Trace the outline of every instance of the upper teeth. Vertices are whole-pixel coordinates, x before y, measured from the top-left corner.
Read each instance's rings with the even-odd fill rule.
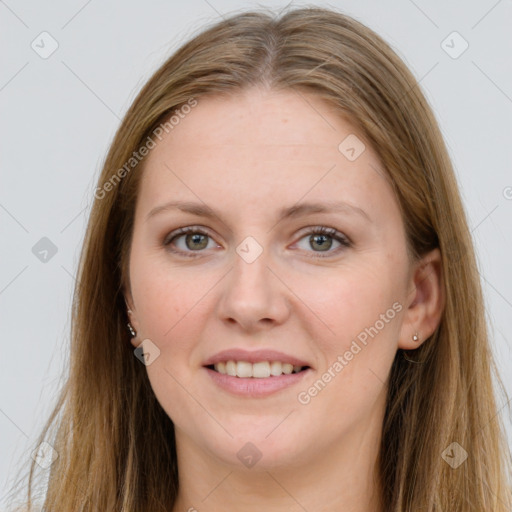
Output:
[[[302,370],[302,366],[297,366],[287,363],[283,363],[276,361],[271,362],[265,361],[252,364],[252,363],[244,361],[232,361],[220,362],[214,365],[215,370],[220,373],[243,378],[255,377],[256,378],[266,378],[271,376],[278,376],[282,374],[290,374],[293,372],[297,373]]]

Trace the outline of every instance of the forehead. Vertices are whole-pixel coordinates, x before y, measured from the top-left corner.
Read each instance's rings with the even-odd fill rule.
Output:
[[[198,98],[197,105],[187,115],[182,115],[179,125],[175,126],[167,138],[180,146],[210,146],[219,144],[241,148],[264,146],[268,155],[274,148],[281,151],[294,147],[299,148],[303,146],[309,149],[317,148],[321,150],[326,148],[337,149],[338,144],[344,134],[355,133],[354,127],[341,117],[341,113],[317,95],[290,89],[275,91],[255,87],[227,95]],[[185,128],[192,125],[193,131]]]
[[[156,203],[177,199],[221,200],[226,203],[237,200],[262,204],[261,200],[275,203],[280,208],[284,202],[296,202],[306,194],[309,200],[321,200],[325,197],[352,199],[356,202],[368,202],[369,196],[379,194],[386,201],[393,200],[392,193],[378,158],[371,148],[348,122],[331,106],[316,95],[290,90],[272,91],[253,88],[229,96],[197,98],[197,105],[185,115],[180,116],[180,122],[161,139],[145,160],[140,201],[148,209]]]

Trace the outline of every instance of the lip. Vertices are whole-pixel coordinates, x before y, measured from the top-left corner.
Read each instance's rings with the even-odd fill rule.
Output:
[[[286,375],[274,376],[266,378],[241,378],[219,373],[209,368],[204,368],[215,384],[222,389],[232,394],[250,398],[260,398],[268,396],[298,383],[304,379],[313,370],[309,368],[298,373],[294,373]]]
[[[262,349],[254,351],[249,351],[242,349],[231,349],[222,351],[207,359],[203,364],[204,367],[216,364],[220,362],[233,361],[245,361],[253,364],[258,362],[267,361],[269,362],[276,361],[283,363],[288,363],[297,366],[312,366],[307,362],[282,352],[269,349]],[[278,379],[281,377],[273,377],[273,379]],[[265,379],[257,379],[260,380],[267,380]]]

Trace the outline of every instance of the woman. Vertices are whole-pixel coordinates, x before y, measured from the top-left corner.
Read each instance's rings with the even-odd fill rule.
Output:
[[[149,80],[127,113],[115,137],[98,184],[81,258],[74,304],[70,375],[39,442],[55,423],[58,432],[46,448],[51,460],[44,510],[202,511],[230,510],[477,511],[510,511],[510,453],[504,440],[492,385],[492,362],[472,241],[450,161],[433,113],[408,68],[379,36],[352,18],[327,9],[295,9],[277,18],[254,12],[233,16],[204,31],[176,52]]]

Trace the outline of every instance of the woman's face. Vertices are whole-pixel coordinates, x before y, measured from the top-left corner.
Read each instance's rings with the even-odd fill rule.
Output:
[[[198,104],[153,148],[147,158],[137,205],[130,259],[131,294],[127,294],[132,322],[138,333],[134,346],[147,339],[145,347],[150,354],[146,368],[155,395],[175,425],[178,451],[196,451],[223,463],[262,467],[306,462],[351,446],[361,450],[362,435],[376,445],[384,413],[386,380],[400,340],[415,333],[404,322],[411,292],[411,269],[400,211],[376,154],[357,137],[355,130],[315,95],[252,89],[228,98],[198,98]],[[288,375],[292,365],[303,370]],[[180,228],[190,229],[190,233],[179,233]],[[313,231],[325,227],[326,233]]]

